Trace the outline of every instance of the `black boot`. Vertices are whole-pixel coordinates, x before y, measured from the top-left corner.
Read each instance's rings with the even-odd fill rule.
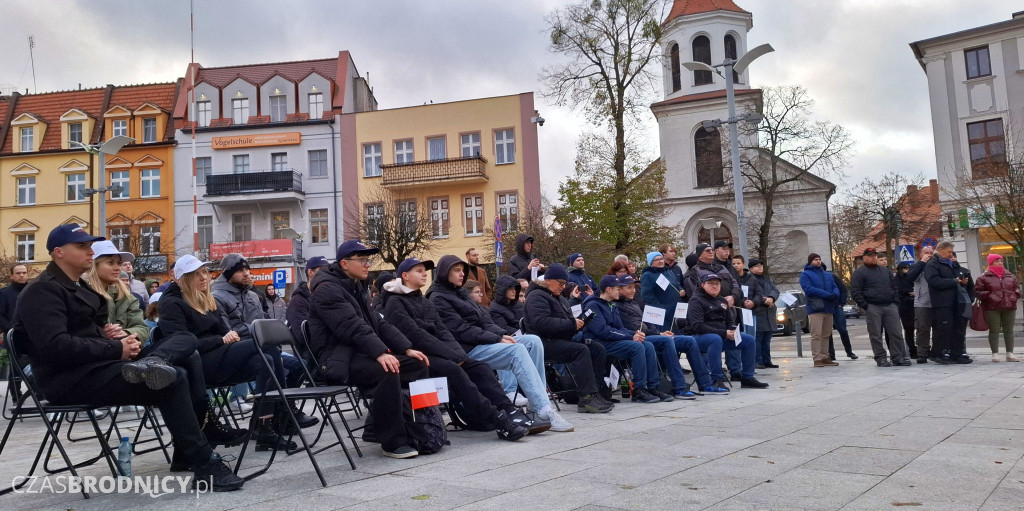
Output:
[[[170,468],[170,472],[183,472],[192,470],[192,468],[184,458],[181,450],[177,448],[174,448],[171,458]]]
[[[256,451],[268,451],[276,449],[280,451],[292,451],[298,448],[295,442],[289,440],[284,436],[280,435],[271,424],[263,424],[258,427],[256,436],[257,438]]]
[[[203,420],[202,430],[207,439],[208,443],[213,447],[221,445],[228,447],[239,445],[245,440],[248,430],[232,428],[221,422],[211,409],[208,409]]]
[[[300,429],[311,427],[319,423],[319,419],[316,417],[309,416],[293,405],[289,405],[294,415]],[[294,426],[288,415],[287,411],[281,406],[277,414],[278,419],[283,426],[283,430],[285,434],[293,435],[298,434],[298,430]]]
[[[209,461],[204,465],[195,468],[192,483],[193,489],[199,488],[206,491],[211,490],[215,492],[233,491],[241,488],[244,484],[245,480],[236,475],[232,471],[216,452],[212,452]]]

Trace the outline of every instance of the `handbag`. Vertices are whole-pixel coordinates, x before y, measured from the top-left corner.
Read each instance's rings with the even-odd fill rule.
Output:
[[[981,301],[976,299],[972,306],[972,312],[969,325],[972,330],[979,331],[987,331],[989,327]]]

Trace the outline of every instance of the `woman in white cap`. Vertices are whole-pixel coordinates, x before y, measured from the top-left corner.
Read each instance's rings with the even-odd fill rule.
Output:
[[[104,330],[109,338],[119,338],[129,335],[135,335],[141,344],[146,345],[151,331],[145,322],[139,301],[132,293],[130,289],[120,278],[122,262],[132,262],[135,258],[133,254],[120,251],[109,239],[92,243],[93,255],[93,265],[86,278],[91,288],[107,299],[108,318]]]

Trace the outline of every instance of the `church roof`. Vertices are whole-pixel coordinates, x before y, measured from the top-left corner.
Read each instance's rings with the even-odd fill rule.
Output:
[[[674,0],[673,6],[669,14],[662,24],[667,23],[675,18],[683,16],[721,10],[731,11],[741,13],[749,13],[738,6],[731,0]]]

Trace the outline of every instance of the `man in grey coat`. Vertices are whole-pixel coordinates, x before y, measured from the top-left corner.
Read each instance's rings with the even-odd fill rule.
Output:
[[[864,250],[863,259],[864,264],[853,273],[851,285],[851,293],[858,306],[865,310],[870,341],[876,363],[879,367],[904,366],[911,365],[903,335],[898,310],[898,299],[895,283],[895,278],[888,268],[878,264],[876,251],[872,247]],[[882,331],[883,327],[890,337],[891,363],[887,355],[885,339]]]
[[[927,263],[931,258],[934,252],[934,248],[930,246],[923,246],[921,252],[921,259],[913,264],[908,272],[908,278],[914,281],[914,307],[915,319],[914,323],[915,333],[915,340],[908,339],[907,342],[916,342],[918,359],[919,364],[927,363],[931,346],[931,335],[932,313],[929,286],[924,277],[923,273]]]

